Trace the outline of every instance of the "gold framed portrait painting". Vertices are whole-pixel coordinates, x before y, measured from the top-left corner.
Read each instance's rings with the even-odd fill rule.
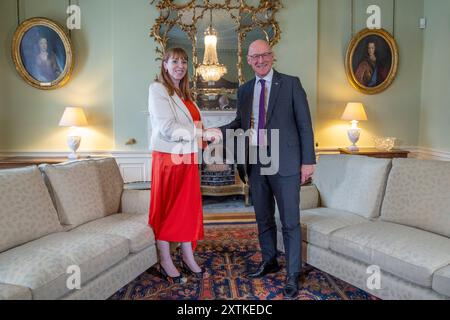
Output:
[[[347,50],[345,65],[347,76],[351,84],[360,92],[371,95],[383,92],[390,87],[396,76],[398,68],[399,58],[398,47],[396,41],[390,33],[383,29],[364,29],[353,38]]]
[[[61,26],[54,21],[44,18],[32,18],[21,23],[14,34],[12,46],[12,57],[16,68],[21,77],[29,84],[34,87],[43,90],[50,90],[62,87],[69,81],[73,70],[74,61],[73,56],[72,45],[69,37]]]

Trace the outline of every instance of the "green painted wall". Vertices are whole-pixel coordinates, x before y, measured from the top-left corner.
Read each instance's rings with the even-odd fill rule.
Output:
[[[278,71],[292,75],[299,76],[304,87],[307,93],[313,119],[316,123],[317,97],[317,91],[318,37],[318,1],[312,0],[286,0],[282,2],[284,6],[280,13],[278,18],[282,32],[281,38],[281,42],[276,46],[275,51],[277,60],[275,67]]]
[[[159,15],[154,6],[150,5],[148,0],[135,0],[129,1],[113,0],[113,20],[113,28],[109,33],[113,39],[113,63],[114,67],[113,76],[113,90],[115,150],[148,150],[147,107],[149,84],[154,80],[158,70],[157,66],[160,62],[155,62],[156,54],[153,39],[149,37],[151,26]],[[137,139],[137,144],[132,146],[124,145],[131,138]]]
[[[450,25],[450,1],[446,0],[425,0],[425,15],[428,20],[428,26],[425,32],[423,74],[423,84],[420,135],[420,146],[445,151],[450,152],[450,100],[448,96],[449,92],[450,74],[450,65],[449,61],[450,53],[450,43],[449,39]]]
[[[72,37],[75,50],[76,65],[72,80],[64,88],[50,91],[41,91],[26,84],[16,72],[8,50],[2,50],[0,60],[6,64],[6,70],[2,76],[7,84],[4,102],[6,106],[7,117],[6,136],[7,142],[4,147],[7,151],[54,151],[67,150],[65,139],[67,129],[57,127],[65,107],[72,106],[82,106],[86,108],[90,128],[84,132],[84,137],[80,151],[87,150],[111,150],[114,145],[114,133],[112,124],[113,114],[112,103],[113,99],[112,72],[112,34],[111,11],[112,5],[110,0],[79,0],[82,10],[82,30],[73,32]],[[69,2],[58,0],[21,0],[21,20],[37,16],[46,16],[65,26],[66,20],[66,9]],[[16,0],[1,0],[2,40],[9,49],[17,24]]]
[[[64,88],[48,92],[37,90],[27,85],[17,74],[10,58],[9,48],[16,25],[16,0],[1,0],[1,34],[7,36],[1,39],[8,49],[2,48],[0,57],[1,65],[5,70],[2,74],[2,79],[9,85],[4,89],[8,94],[1,99],[6,107],[1,109],[2,120],[8,123],[2,127],[6,141],[0,149],[11,151],[57,151],[66,150],[65,136],[67,129],[57,127],[65,106],[85,106],[90,124],[80,150],[146,150],[148,143],[147,120],[146,116],[148,87],[159,70],[159,62],[155,62],[155,44],[149,36],[150,28],[158,14],[154,5],[150,5],[148,0],[123,1],[119,0],[78,0],[82,10],[82,30],[72,32],[76,59],[75,71],[71,82]],[[279,61],[276,66],[280,71],[300,76],[309,94],[313,110],[315,110],[317,50],[317,2],[313,0],[285,1],[285,8],[280,12],[279,17],[283,31],[282,40],[276,51]],[[64,24],[67,2],[59,0],[21,0],[21,19],[37,16],[45,16]],[[131,138],[135,138],[138,143],[132,146],[124,145]]]
[[[400,56],[400,63],[397,78],[390,88],[385,92],[371,96],[362,94],[355,90],[347,80],[344,65],[346,51],[351,38],[352,27],[351,8],[351,0],[320,0],[319,39],[318,104],[316,124],[316,138],[322,148],[350,145],[346,133],[349,124],[340,120],[347,102],[357,101],[364,103],[369,120],[360,124],[362,131],[360,146],[373,146],[372,136],[389,136],[398,137],[400,146],[416,146],[418,142],[420,106],[420,101],[423,47],[423,31],[418,28],[419,18],[423,16],[423,0],[397,0],[395,15],[395,37],[398,43]],[[393,29],[393,0],[356,0],[354,8],[354,30],[355,34],[366,27],[367,14],[366,9],[371,4],[378,4],[382,11],[382,27],[392,33]]]
[[[284,7],[278,15],[282,31],[282,38],[275,51],[277,57],[276,68],[281,72],[299,76],[308,94],[316,130],[316,139],[321,148],[347,145],[346,129],[348,124],[339,120],[346,103],[350,101],[361,101],[366,105],[369,121],[361,124],[363,131],[360,145],[373,145],[371,137],[375,135],[396,136],[401,146],[414,146],[420,144],[425,147],[450,149],[445,137],[449,115],[443,88],[438,87],[448,83],[448,44],[437,40],[444,38],[448,29],[448,0],[396,0],[395,34],[400,50],[400,65],[397,79],[386,92],[373,96],[362,95],[350,86],[345,75],[344,64],[345,53],[351,37],[351,0],[283,0]],[[17,22],[15,0],[1,0],[0,5],[0,150],[15,151],[67,151],[65,140],[66,129],[57,126],[65,106],[85,106],[90,124],[80,150],[145,151],[148,144],[147,119],[146,115],[148,86],[159,71],[159,62],[155,62],[155,44],[148,34],[158,14],[154,5],[150,5],[148,0],[78,0],[82,10],[82,30],[72,32],[76,58],[75,72],[70,83],[64,88],[48,92],[37,90],[27,85],[16,72],[10,57],[10,45]],[[21,0],[21,19],[44,15],[65,25],[67,1],[57,0]],[[369,4],[379,4],[383,12],[382,24],[388,31],[393,32],[393,0],[356,0],[354,11],[354,32],[363,28],[367,17],[365,10]],[[429,28],[425,31],[418,29],[418,19],[425,15],[429,16]],[[139,143],[132,146],[124,145],[132,137]]]

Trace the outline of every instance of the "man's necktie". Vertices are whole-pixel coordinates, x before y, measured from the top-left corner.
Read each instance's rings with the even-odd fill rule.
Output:
[[[259,81],[261,85],[261,92],[259,106],[259,111],[258,132],[258,145],[260,145],[264,143],[264,131],[266,122],[265,91],[265,86],[266,80],[262,79]]]

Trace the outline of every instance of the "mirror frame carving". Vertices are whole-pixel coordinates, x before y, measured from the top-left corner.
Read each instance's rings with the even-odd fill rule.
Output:
[[[281,35],[279,24],[275,17],[277,13],[282,7],[281,0],[260,0],[258,7],[248,5],[245,0],[239,0],[239,4],[231,4],[231,0],[222,0],[222,3],[214,3],[209,0],[205,0],[199,5],[197,0],[186,0],[186,4],[175,4],[173,0],[159,0],[155,7],[160,11],[160,16],[156,20],[151,30],[151,35],[159,45],[156,50],[158,56],[157,60],[161,60],[167,47],[169,40],[168,33],[175,27],[179,27],[182,31],[186,33],[192,44],[193,67],[194,69],[192,78],[193,84],[192,92],[196,95],[200,93],[207,94],[212,94],[220,92],[234,92],[237,90],[229,89],[219,89],[197,88],[197,82],[199,78],[197,70],[199,65],[197,47],[197,22],[202,19],[212,10],[224,10],[228,11],[236,26],[238,41],[238,61],[237,65],[239,86],[244,84],[245,80],[243,74],[243,42],[249,32],[255,29],[260,29],[265,35],[266,39],[273,48],[280,41]],[[183,11],[197,10],[201,11],[199,15],[194,15],[191,25],[182,22]],[[243,25],[241,19],[242,14],[251,14],[252,25]],[[271,39],[266,29],[272,28],[274,33]],[[239,10],[238,16],[233,15],[230,10]],[[170,18],[172,12],[176,12],[176,18]],[[264,20],[259,20],[258,15],[266,16]],[[163,25],[167,27],[165,31],[162,31]],[[152,6],[157,0],[152,0],[151,2]]]

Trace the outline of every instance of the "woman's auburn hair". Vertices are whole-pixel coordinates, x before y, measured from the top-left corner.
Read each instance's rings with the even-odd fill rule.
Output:
[[[174,58],[179,58],[183,59],[187,62],[189,59],[187,54],[185,50],[181,48],[173,48],[166,50],[162,60],[161,70],[158,81],[164,85],[168,91],[169,95],[172,96],[176,93],[184,100],[189,100],[193,101],[192,94],[190,89],[189,78],[189,74],[188,71],[180,82],[179,89],[175,87],[169,74],[165,70],[164,66],[164,62],[168,63],[169,59]]]

